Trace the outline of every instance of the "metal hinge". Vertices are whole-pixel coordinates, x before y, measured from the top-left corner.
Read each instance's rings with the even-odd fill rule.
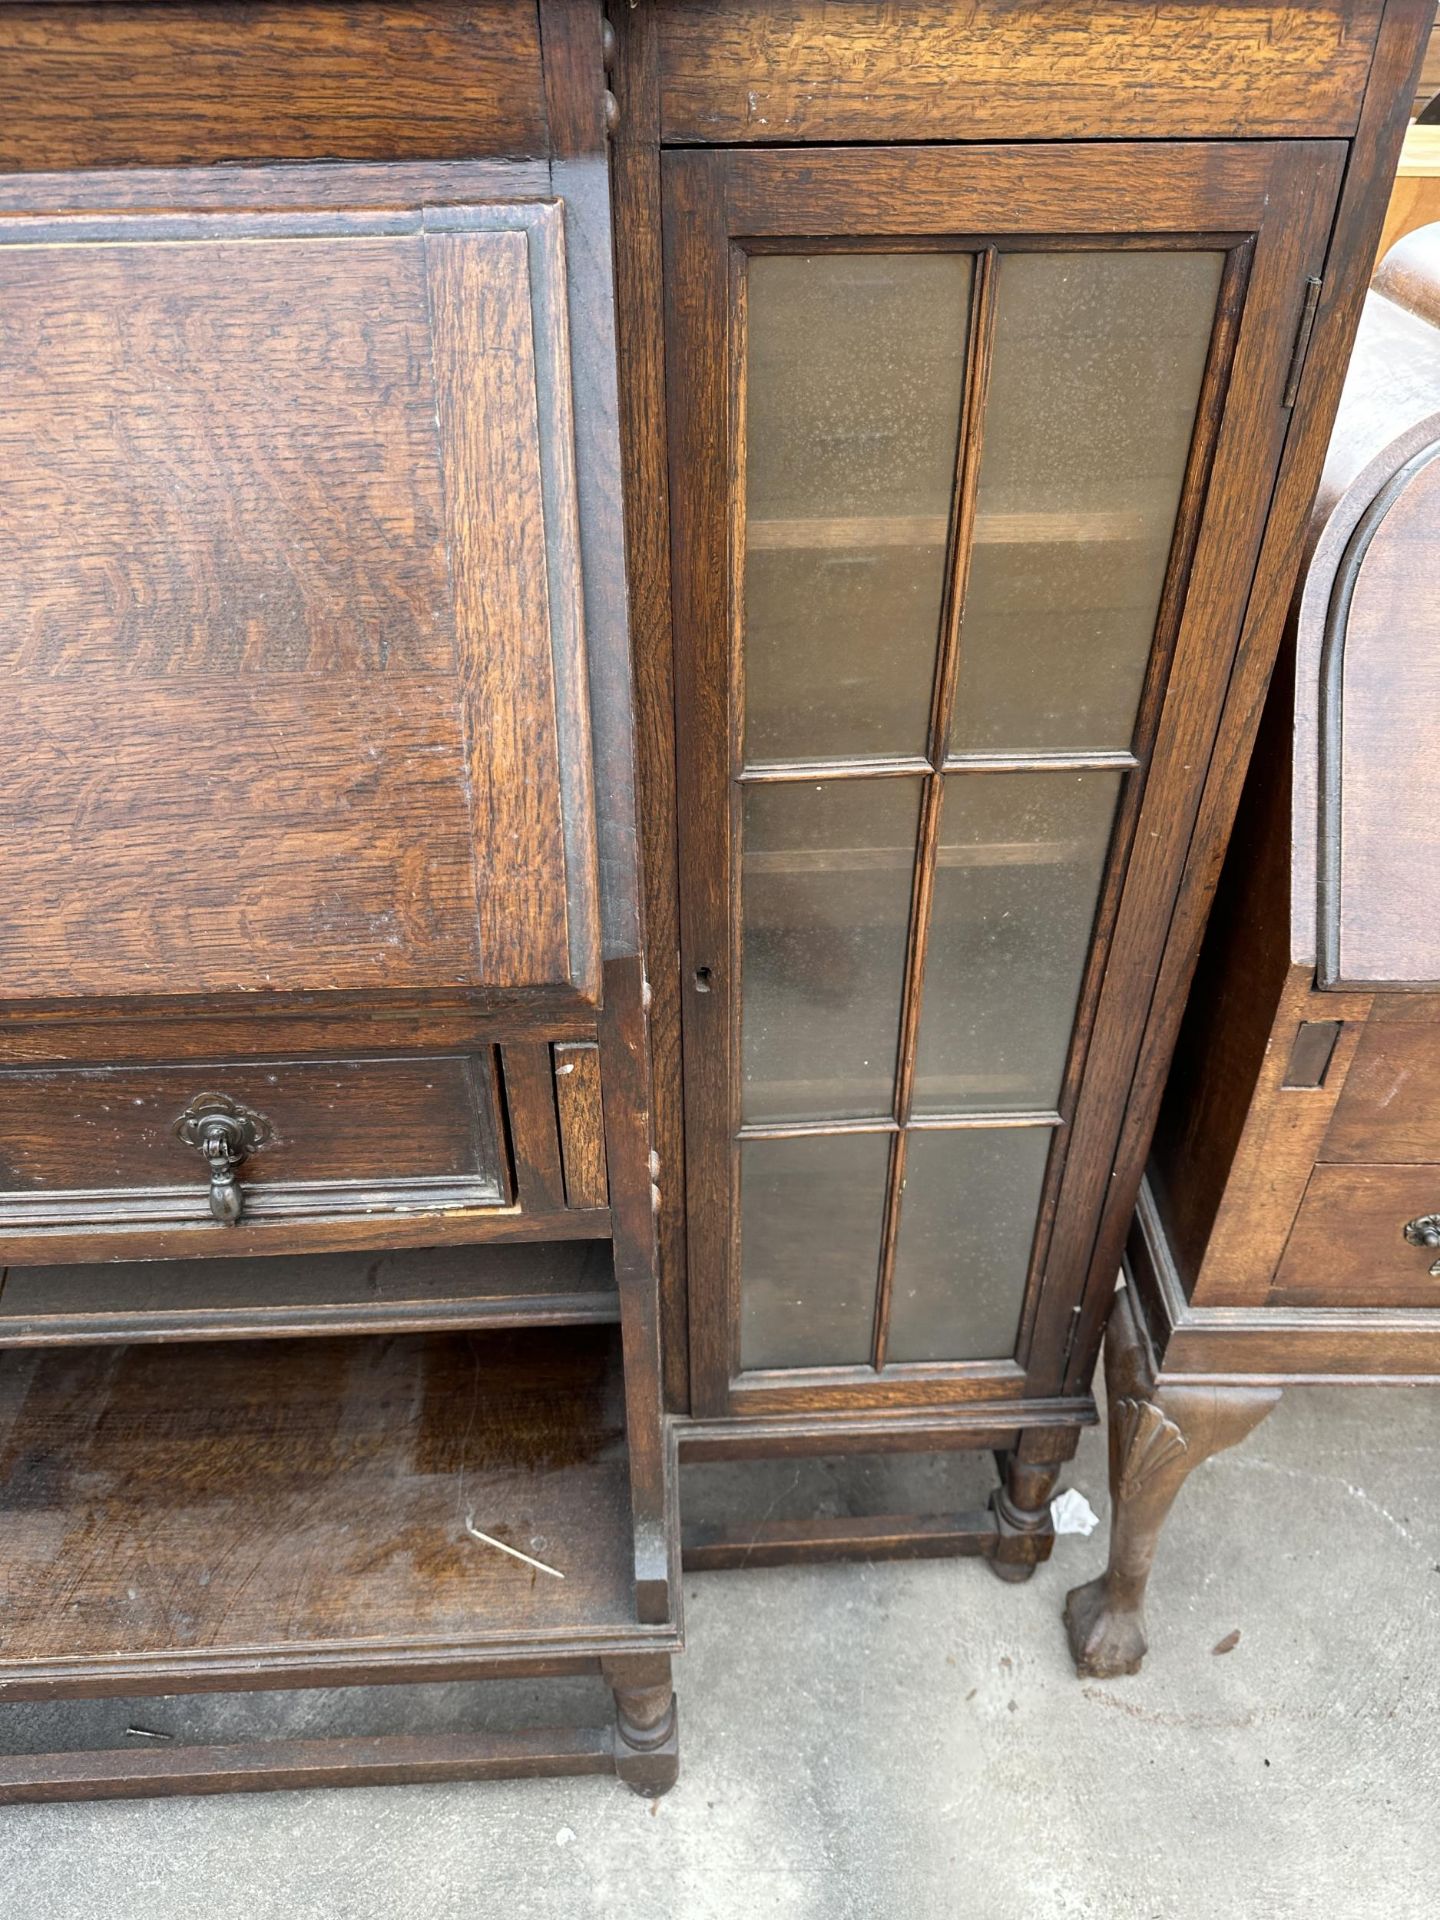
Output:
[[[1298,326],[1281,406],[1288,409],[1294,406],[1310,343],[1322,288],[1322,276],[1309,276],[1306,285],[1306,291]]]

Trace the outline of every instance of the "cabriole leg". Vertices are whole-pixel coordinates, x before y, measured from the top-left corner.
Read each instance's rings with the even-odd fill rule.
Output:
[[[658,1798],[674,1786],[678,1773],[678,1727],[669,1656],[657,1655],[612,1659],[602,1663],[603,1674],[613,1690],[616,1712],[615,1743],[615,1772],[632,1790],[646,1798]]]
[[[1065,1609],[1066,1628],[1077,1672],[1084,1677],[1107,1678],[1138,1672],[1147,1649],[1143,1603],[1161,1527],[1185,1479],[1201,1461],[1241,1441],[1279,1401],[1279,1389],[1255,1386],[1155,1385],[1149,1354],[1128,1288],[1116,1296],[1106,1336],[1105,1357],[1109,1428],[1109,1473],[1112,1509],[1109,1564],[1103,1576],[1069,1592]]]

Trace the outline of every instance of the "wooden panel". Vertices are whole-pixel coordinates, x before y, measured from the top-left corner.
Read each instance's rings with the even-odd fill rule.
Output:
[[[562,1147],[567,1205],[574,1207],[602,1207],[608,1203],[608,1195],[599,1047],[592,1043],[556,1045],[553,1049],[556,1099]]]
[[[66,221],[63,245],[42,217],[0,225],[0,292],[6,306],[0,436],[10,507],[0,532],[0,658],[10,695],[0,729],[0,870],[14,907],[0,931],[0,997],[15,1003],[188,994],[469,990],[571,984],[594,996],[598,941],[559,210],[549,207],[437,211],[364,216],[303,213]]]
[[[569,1241],[538,1246],[433,1248],[199,1261],[158,1261],[0,1269],[0,1345],[18,1346],[285,1336],[303,1333],[602,1323],[620,1318],[610,1250],[603,1241]]]
[[[1301,7],[1267,0],[1053,0],[1026,6],[1007,0],[926,0],[902,8],[881,0],[658,0],[662,133],[675,143],[1132,137],[1159,132],[1178,137],[1348,132],[1354,128],[1381,11],[1379,0],[1323,0]]]
[[[1318,1156],[1325,1162],[1428,1163],[1440,1158],[1440,1021],[1433,1019],[1367,1025]]]
[[[0,1073],[0,1222],[9,1233],[26,1224],[59,1224],[105,1212],[104,1195],[175,1193],[174,1217],[207,1219],[207,1182],[203,1157],[174,1136],[173,1123],[199,1094],[218,1093],[265,1117],[273,1134],[246,1159],[242,1174],[249,1211],[259,1213],[290,1191],[332,1182],[355,1183],[354,1204],[374,1205],[376,1187],[399,1194],[408,1182],[442,1181],[452,1204],[499,1204],[504,1200],[491,1069],[488,1056],[324,1062],[237,1062],[169,1067]],[[317,1211],[344,1210],[345,1195],[309,1195]]]
[[[291,0],[283,7],[201,0],[200,5],[0,5],[0,167],[16,170],[203,164],[261,158],[380,160],[545,152],[546,129],[537,18],[525,0],[410,0],[409,4],[361,0]]]
[[[573,1652],[635,1637],[622,1378],[614,1330],[598,1328],[481,1335],[194,1345],[181,1367],[159,1347],[8,1353],[0,1362],[0,1494],[6,1513],[6,1633],[0,1667],[7,1694],[132,1683],[240,1680],[263,1671],[268,1684],[306,1684],[292,1675],[396,1678],[508,1648]],[[469,1535],[467,1523],[552,1565],[564,1578],[549,1577]]]
[[[1435,860],[1435,824],[1440,818],[1440,759],[1435,752],[1431,717],[1440,705],[1440,656],[1431,639],[1440,621],[1440,447],[1425,448],[1379,497],[1361,530],[1357,572],[1344,572],[1332,611],[1334,656],[1327,671],[1341,674],[1326,751],[1331,760],[1333,788],[1323,819],[1334,877],[1329,913],[1322,912],[1322,977],[1358,983],[1440,984],[1440,867]]]
[[[503,1050],[505,1094],[518,1195],[521,1205],[559,1210],[566,1204],[550,1046],[541,1040],[507,1044]]]
[[[1410,1168],[1316,1166],[1270,1293],[1273,1302],[1305,1306],[1440,1307],[1440,1278],[1428,1273],[1438,1251],[1406,1242],[1403,1229],[1413,1218],[1440,1213],[1440,1164]]]

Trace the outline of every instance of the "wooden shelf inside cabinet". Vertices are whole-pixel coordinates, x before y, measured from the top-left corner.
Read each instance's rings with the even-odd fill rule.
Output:
[[[670,1649],[673,1630],[638,1625],[619,1330],[603,1327],[195,1346],[182,1363],[153,1345],[0,1356],[0,1506],[5,1513],[5,1605],[0,1618],[0,1691],[9,1697],[109,1691],[120,1685],[175,1690],[242,1685],[299,1686],[461,1675],[497,1659]],[[472,1536],[471,1526],[557,1570],[558,1579]]]
[[[389,1252],[23,1267],[0,1270],[0,1347],[291,1336],[357,1330],[372,1332],[592,1324],[619,1321],[611,1243],[597,1240],[536,1244],[403,1249]]]

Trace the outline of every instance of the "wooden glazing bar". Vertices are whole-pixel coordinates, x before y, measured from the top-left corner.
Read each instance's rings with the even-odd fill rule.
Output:
[[[971,294],[964,388],[959,425],[946,586],[929,729],[929,773],[922,804],[920,843],[916,862],[897,1063],[894,1114],[901,1131],[891,1150],[872,1338],[872,1363],[877,1371],[885,1367],[892,1288],[906,1160],[904,1132],[912,1108],[924,969],[932,910],[944,784],[940,769],[948,748],[958,679],[960,635],[976,518],[985,406],[994,333],[996,273],[994,249],[977,252]]]

